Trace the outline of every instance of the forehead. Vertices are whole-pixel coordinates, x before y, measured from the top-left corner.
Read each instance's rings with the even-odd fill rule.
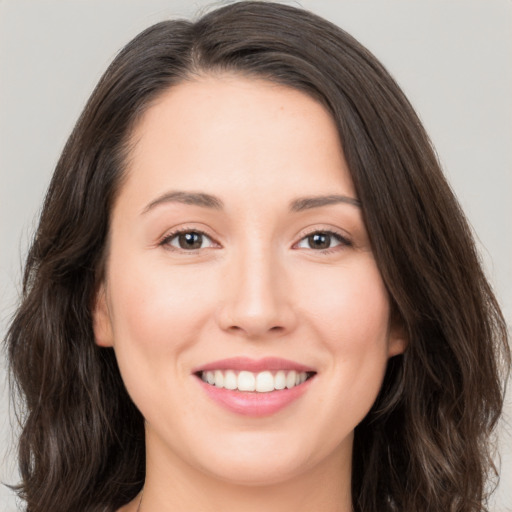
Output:
[[[206,187],[219,196],[232,190],[268,193],[272,186],[288,189],[291,194],[294,189],[315,188],[321,193],[334,192],[342,187],[344,194],[355,195],[335,123],[328,111],[317,101],[303,92],[268,81],[231,75],[205,77],[183,82],[167,90],[149,107],[136,126],[132,136],[132,149],[127,170],[129,183],[139,192],[156,193],[163,187],[177,187],[188,190]]]

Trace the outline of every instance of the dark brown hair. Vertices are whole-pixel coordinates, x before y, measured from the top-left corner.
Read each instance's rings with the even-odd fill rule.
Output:
[[[352,489],[355,512],[434,512],[446,511],[475,512],[485,510],[486,482],[492,467],[489,437],[502,410],[504,373],[509,364],[506,325],[479,263],[468,224],[442,174],[431,144],[411,105],[382,65],[350,35],[314,14],[288,6],[263,2],[239,2],[214,11],[195,21],[165,21],[146,29],[121,51],[99,82],[65,147],[48,190],[37,233],[27,259],[22,301],[6,338],[14,385],[22,401],[19,458],[22,480],[18,489],[28,512],[59,511],[112,511],[131,500],[142,487],[145,470],[144,426],[142,417],[125,391],[112,350],[95,345],[91,319],[91,301],[100,279],[112,204],[121,184],[131,131],[142,113],[164,90],[197,74],[233,72],[270,80],[305,92],[323,104],[336,121],[346,159],[360,200],[373,251],[391,299],[394,315],[408,334],[409,344],[406,354],[390,359],[380,397],[355,432]]]

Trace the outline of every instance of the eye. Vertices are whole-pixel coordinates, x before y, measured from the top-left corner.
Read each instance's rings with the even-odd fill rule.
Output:
[[[298,242],[297,247],[302,248],[324,251],[340,246],[351,246],[352,244],[347,238],[337,233],[330,231],[316,231],[309,234]]]
[[[161,241],[160,245],[168,246],[174,249],[181,250],[190,251],[212,247],[216,245],[209,236],[202,232],[197,230],[183,230],[179,231],[175,231],[169,234]]]

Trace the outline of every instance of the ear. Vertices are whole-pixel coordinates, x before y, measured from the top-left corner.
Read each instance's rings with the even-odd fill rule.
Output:
[[[408,346],[408,337],[405,329],[401,321],[395,320],[390,327],[390,330],[388,340],[388,358],[404,353]]]
[[[106,296],[106,292],[104,283],[102,283],[96,293],[93,304],[92,309],[93,330],[96,344],[102,347],[113,347],[113,336],[112,325],[109,311]]]

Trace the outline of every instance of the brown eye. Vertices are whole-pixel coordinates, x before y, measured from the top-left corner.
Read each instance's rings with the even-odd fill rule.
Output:
[[[312,233],[300,240],[297,246],[300,248],[312,249],[321,251],[331,249],[340,246],[340,247],[352,245],[350,241],[337,233],[328,231],[319,231]]]
[[[211,247],[214,245],[211,239],[204,233],[196,231],[182,231],[173,233],[168,236],[162,241],[162,245],[167,245],[173,248],[188,251],[201,249],[207,247]]]
[[[310,248],[317,249],[326,249],[330,247],[331,241],[331,235],[324,233],[316,233],[307,237]]]
[[[203,238],[202,234],[193,232],[181,234],[177,237],[180,248],[185,249],[198,249],[201,247]]]

